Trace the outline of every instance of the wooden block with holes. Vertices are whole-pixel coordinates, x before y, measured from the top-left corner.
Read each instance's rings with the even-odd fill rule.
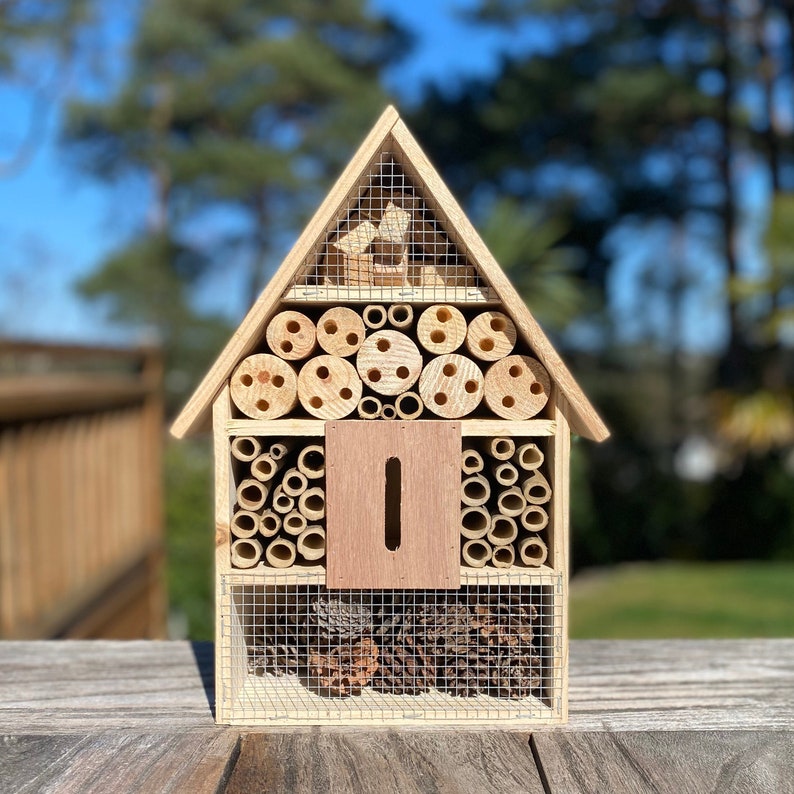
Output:
[[[567,716],[567,601],[570,434],[600,441],[609,436],[604,424],[395,111],[389,108],[373,128],[271,281],[176,420],[171,431],[178,437],[212,427],[216,460],[217,720],[237,725],[461,723],[522,727],[563,722]]]

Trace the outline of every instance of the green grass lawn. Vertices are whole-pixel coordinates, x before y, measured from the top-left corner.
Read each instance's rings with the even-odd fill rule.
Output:
[[[570,633],[572,638],[684,638],[780,637],[794,636],[794,563],[753,562],[687,563],[670,562],[625,564],[609,569],[582,572],[571,580],[571,614]]]

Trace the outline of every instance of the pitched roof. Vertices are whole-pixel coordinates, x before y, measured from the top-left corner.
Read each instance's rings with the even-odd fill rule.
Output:
[[[466,258],[490,293],[499,300],[514,322],[519,333],[546,368],[569,405],[569,417],[574,432],[597,441],[607,439],[609,431],[460,207],[394,108],[389,106],[377,121],[272,278],[173,423],[171,433],[178,438],[210,427],[212,401],[241,359],[253,352],[260,343],[269,320],[278,309],[283,296],[306,278],[307,262],[322,244],[351,194],[365,181],[372,163],[380,152],[389,151],[404,169],[409,170],[428,203],[432,204],[444,229],[452,232]]]

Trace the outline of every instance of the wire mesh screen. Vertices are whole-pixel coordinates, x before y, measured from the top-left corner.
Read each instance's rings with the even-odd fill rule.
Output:
[[[392,723],[408,720],[447,721],[558,720],[562,706],[562,651],[561,603],[555,587],[493,584],[450,590],[329,590],[321,585],[245,585],[224,583],[228,613],[222,616],[222,696],[230,723]]]
[[[371,165],[368,175],[348,197],[338,215],[307,259],[284,298],[301,301],[366,300],[404,300],[479,302],[488,299],[488,286],[468,259],[450,224],[445,222],[420,187],[421,182],[416,175],[409,175],[391,151],[381,151]]]

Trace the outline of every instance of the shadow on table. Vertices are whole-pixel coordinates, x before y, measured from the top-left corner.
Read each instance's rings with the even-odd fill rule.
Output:
[[[191,642],[191,647],[208,703],[211,712],[214,720],[216,712],[214,680],[214,643],[207,641],[202,641],[198,642]]]

